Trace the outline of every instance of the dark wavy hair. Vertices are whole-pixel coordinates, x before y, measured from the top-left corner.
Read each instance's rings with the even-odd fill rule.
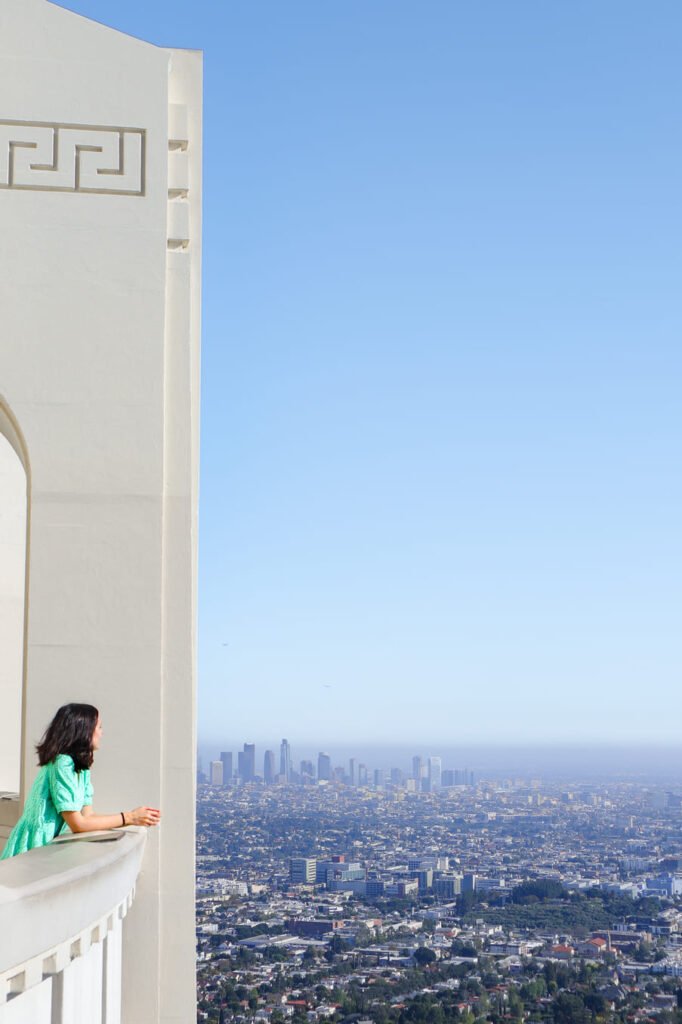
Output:
[[[36,749],[40,766],[45,765],[52,761],[60,754],[66,754],[72,757],[77,772],[90,768],[93,762],[94,754],[92,743],[93,736],[99,715],[98,709],[90,704],[70,703],[59,708]]]

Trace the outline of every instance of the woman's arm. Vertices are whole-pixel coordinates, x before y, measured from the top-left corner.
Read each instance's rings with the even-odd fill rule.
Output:
[[[66,822],[72,832],[76,833],[112,829],[126,825],[153,826],[159,823],[161,815],[157,809],[146,807],[139,807],[134,810],[110,815],[99,815],[94,813],[91,806],[87,805],[80,811],[61,811],[62,817]],[[122,821],[122,813],[124,817]]]

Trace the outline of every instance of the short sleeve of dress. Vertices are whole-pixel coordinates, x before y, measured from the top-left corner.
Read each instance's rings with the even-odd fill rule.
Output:
[[[84,805],[92,805],[94,796],[94,792],[92,784],[89,770],[84,770]]]
[[[59,755],[50,765],[49,783],[51,800],[58,812],[69,811],[80,811],[83,805],[79,792],[79,781],[71,758],[63,755]]]

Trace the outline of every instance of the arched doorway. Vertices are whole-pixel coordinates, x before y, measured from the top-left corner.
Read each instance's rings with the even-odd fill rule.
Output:
[[[29,500],[28,462],[24,443],[15,421],[4,402],[0,398],[0,706],[0,797],[6,800],[9,794],[17,798],[21,788],[22,733],[26,619],[27,551]]]

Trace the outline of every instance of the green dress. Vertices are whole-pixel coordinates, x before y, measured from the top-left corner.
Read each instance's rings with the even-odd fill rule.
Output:
[[[27,799],[23,814],[10,834],[0,859],[5,859],[49,843],[58,835],[67,830],[67,825],[61,815],[62,811],[81,811],[84,806],[92,804],[93,792],[88,768],[77,772],[71,755],[60,754],[51,762],[41,767]]]

